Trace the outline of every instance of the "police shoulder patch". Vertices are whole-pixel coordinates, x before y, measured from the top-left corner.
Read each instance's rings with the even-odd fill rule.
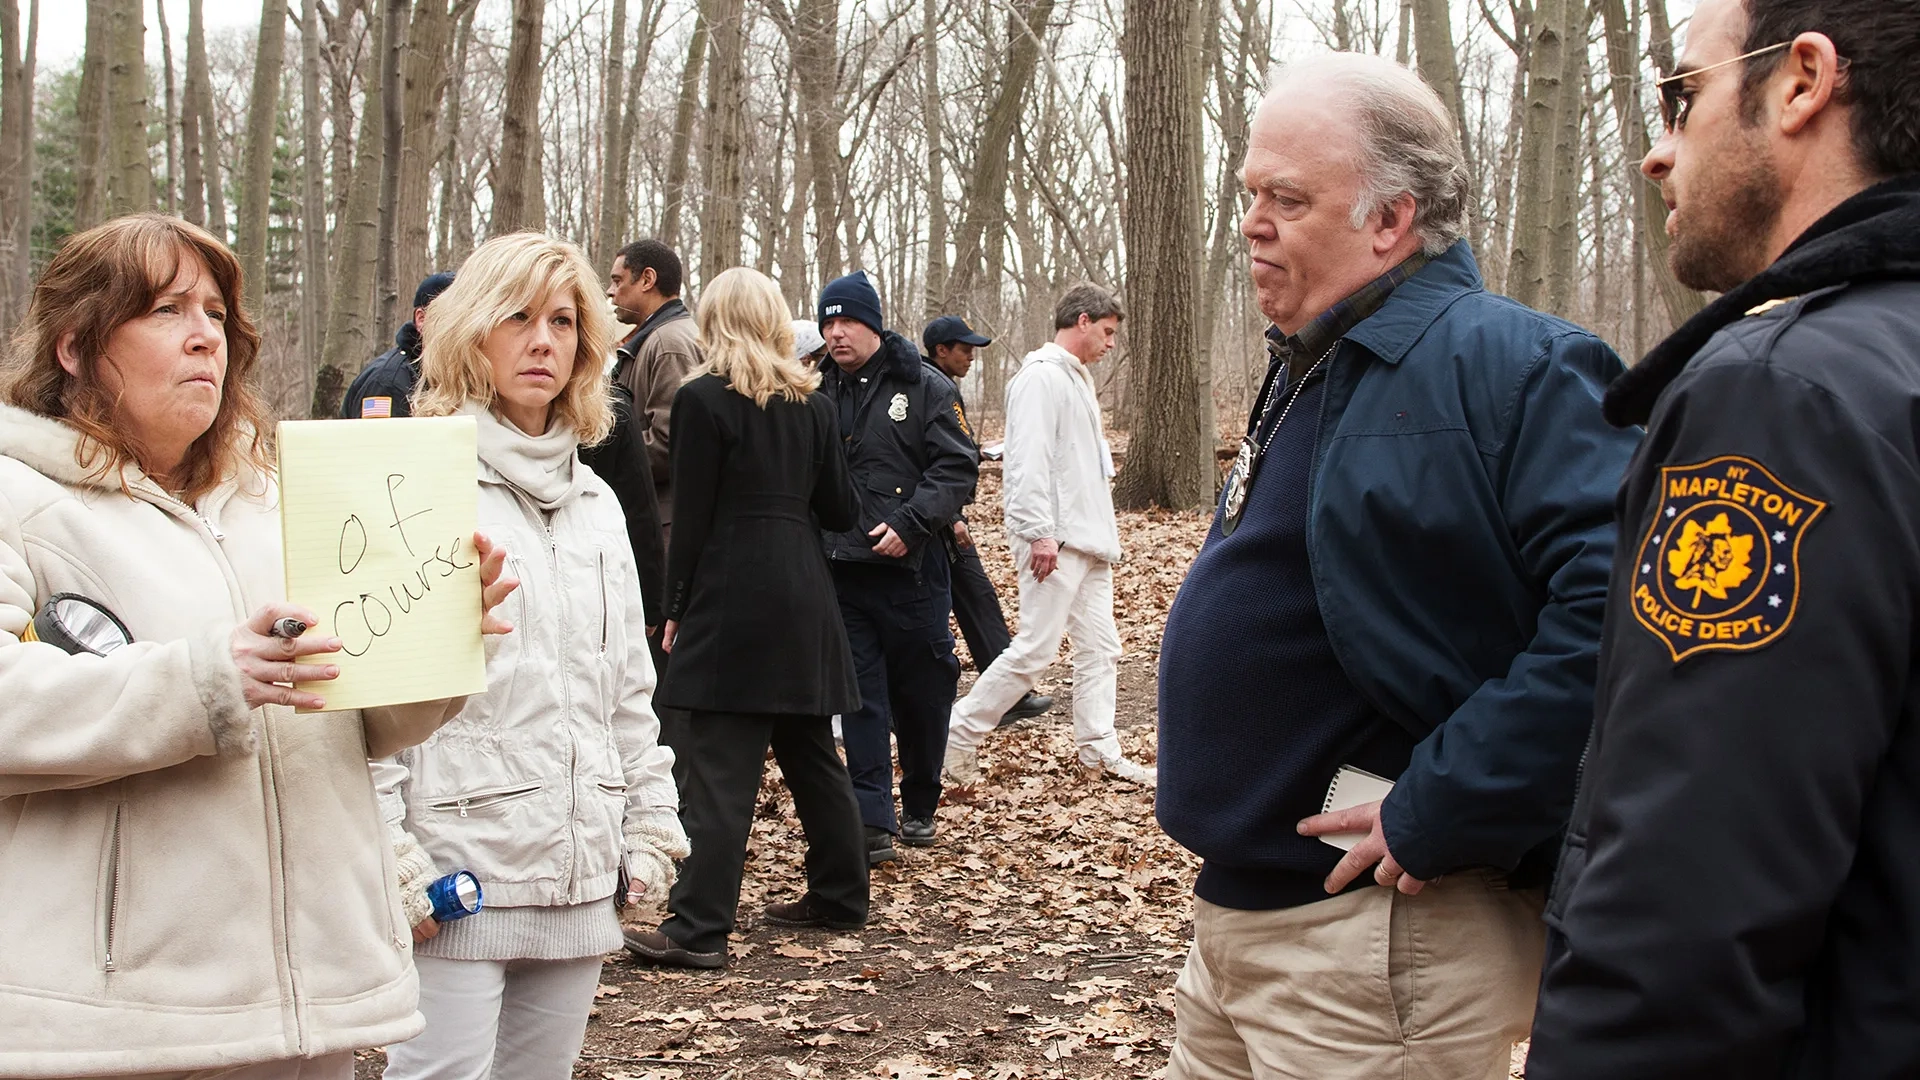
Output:
[[[1653,517],[1637,555],[1630,608],[1638,622],[1666,645],[1675,664],[1707,650],[1750,651],[1771,643],[1789,628],[1797,612],[1799,597],[1799,548],[1802,537],[1828,504],[1789,488],[1755,459],[1725,455],[1698,464],[1663,468]]]
[[[963,433],[970,439],[974,437],[969,425],[963,408],[959,402],[955,401],[952,406],[956,418]]]

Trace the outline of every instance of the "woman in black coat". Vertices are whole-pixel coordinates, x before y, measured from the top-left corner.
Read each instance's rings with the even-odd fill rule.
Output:
[[[738,267],[720,274],[704,291],[697,318],[705,367],[678,390],[672,408],[675,521],[669,544],[664,645],[673,656],[655,703],[692,712],[683,751],[688,758],[683,816],[693,849],[669,898],[669,918],[658,930],[627,933],[629,951],[660,964],[706,968],[724,967],[766,751],[771,745],[806,833],[808,891],[796,901],[769,905],[764,916],[771,923],[849,930],[864,925],[868,910],[868,865],[861,822],[848,773],[834,746],[829,718],[859,706],[852,657],[818,531],[853,528],[860,504],[848,474],[831,403],[817,391],[820,375],[791,361],[793,338],[781,295],[769,278]]]

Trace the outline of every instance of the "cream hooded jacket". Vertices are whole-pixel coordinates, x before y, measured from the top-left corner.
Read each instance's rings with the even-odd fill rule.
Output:
[[[1050,538],[1061,546],[1109,563],[1120,561],[1122,553],[1109,482],[1114,472],[1111,453],[1104,434],[1099,403],[1084,363],[1056,343],[1050,342],[1028,354],[1007,388],[1003,477],[1004,520],[1011,536],[1025,542]]]
[[[440,875],[461,868],[476,874],[489,908],[574,906],[613,896],[630,826],[653,811],[672,820],[679,801],[671,773],[673,752],[658,744],[659,724],[650,704],[656,678],[646,640],[642,598],[621,506],[606,483],[578,460],[571,435],[556,431],[535,440],[507,426],[482,408],[467,406],[479,426],[478,505],[481,531],[507,551],[507,574],[521,583],[499,610],[516,632],[488,640],[487,693],[470,698],[461,712],[428,741],[380,764],[374,771],[386,816],[418,840]]]
[[[234,626],[283,593],[279,521],[271,482],[229,483],[190,508],[136,471],[92,480],[75,462],[76,432],[58,421],[0,405],[0,1076],[67,1076],[213,1068],[362,1048],[408,1038],[421,1029],[408,932],[398,904],[393,849],[378,809],[366,762],[426,738],[461,702],[300,715],[285,707],[248,710],[227,642]],[[47,644],[20,641],[34,611],[59,591],[84,594],[116,612],[136,642],[105,657],[71,656]]]

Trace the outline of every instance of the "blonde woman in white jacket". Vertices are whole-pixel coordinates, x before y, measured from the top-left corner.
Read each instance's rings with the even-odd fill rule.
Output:
[[[278,503],[264,441],[265,412],[249,387],[260,339],[242,309],[239,263],[220,240],[181,220],[150,213],[118,219],[68,239],[41,276],[9,357],[0,364],[0,734],[0,1077],[196,1076],[235,1080],[351,1080],[354,1050],[405,1039],[421,1029],[407,930],[394,885],[397,864],[368,776],[367,760],[425,739],[461,702],[295,715],[292,706],[324,707],[323,697],[287,684],[335,677],[327,656],[339,643],[315,630],[289,639],[268,633],[279,618],[318,623],[315,614],[284,602]],[[45,611],[60,593],[79,594],[110,609],[131,644],[69,652]],[[486,606],[511,592],[500,554],[478,537]],[[505,627],[476,611],[489,634]]]
[[[615,900],[663,902],[687,842],[678,820],[671,751],[660,746],[640,590],[621,507],[606,484],[578,459],[577,447],[604,439],[612,422],[606,366],[612,322],[591,267],[575,246],[532,232],[491,239],[476,250],[426,315],[421,384],[412,401],[415,416],[473,415],[479,427],[479,514],[484,527],[507,551],[510,571],[522,584],[508,612],[517,632],[488,651],[488,687],[429,741],[378,767],[377,778],[388,819],[413,842],[402,866],[427,1029],[417,1040],[389,1048],[387,1080],[564,1080],[579,1053],[604,954],[623,946]],[[483,910],[439,926],[422,891],[430,880],[455,870],[470,870],[482,884]]]

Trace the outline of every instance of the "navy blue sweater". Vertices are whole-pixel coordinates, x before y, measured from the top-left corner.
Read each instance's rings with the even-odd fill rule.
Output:
[[[1170,611],[1160,659],[1157,817],[1168,835],[1204,859],[1195,892],[1210,903],[1241,910],[1279,909],[1326,898],[1322,883],[1343,853],[1319,839],[1297,835],[1296,822],[1319,811],[1334,773],[1345,763],[1391,778],[1405,769],[1415,743],[1406,730],[1371,707],[1343,671],[1327,637],[1310,575],[1306,541],[1308,481],[1326,379],[1310,377],[1276,432],[1284,400],[1259,434],[1274,432],[1233,535],[1222,536],[1218,516]],[[1353,888],[1372,884],[1364,873]]]

